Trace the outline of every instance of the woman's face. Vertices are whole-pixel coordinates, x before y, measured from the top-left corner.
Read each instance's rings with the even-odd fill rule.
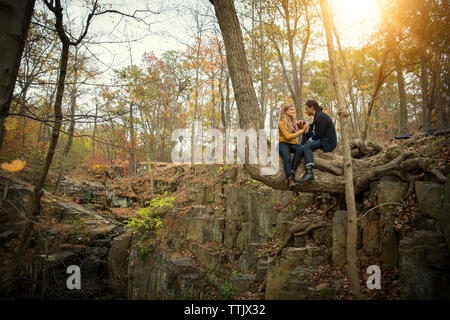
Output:
[[[296,109],[294,107],[290,107],[286,112],[287,115],[291,117],[295,117],[296,115]]]

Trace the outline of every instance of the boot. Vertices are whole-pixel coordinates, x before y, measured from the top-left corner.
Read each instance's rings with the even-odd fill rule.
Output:
[[[287,182],[288,185],[290,190],[296,189],[295,188],[295,181],[294,177],[289,177],[291,178],[288,178],[286,182]]]
[[[302,182],[313,181],[315,180],[314,177],[312,169],[312,166],[307,166],[306,169],[305,173],[301,179],[296,182]]]

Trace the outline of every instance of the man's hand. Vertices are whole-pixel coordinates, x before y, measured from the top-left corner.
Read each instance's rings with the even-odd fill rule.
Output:
[[[310,124],[306,124],[304,127],[304,133],[307,134],[309,132],[310,128]]]

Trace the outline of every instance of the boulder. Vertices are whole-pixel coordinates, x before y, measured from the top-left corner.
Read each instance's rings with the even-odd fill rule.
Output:
[[[188,239],[197,241],[201,243],[215,241],[222,242],[223,238],[223,234],[222,231],[225,225],[225,220],[221,218],[216,219],[212,216],[201,215],[203,216],[187,217],[183,220],[187,223],[187,229],[186,238]]]
[[[293,299],[293,293],[289,292],[289,288],[285,288],[284,286],[288,281],[293,280],[291,273],[298,266],[303,264],[305,259],[308,255],[308,251],[306,247],[300,248],[288,248],[284,249],[280,257],[270,262],[267,266],[266,286],[265,293],[265,298],[269,300],[289,299]]]
[[[257,264],[256,275],[256,281],[259,282],[263,282],[266,278],[267,273],[268,265],[272,260],[271,258],[266,260],[267,259],[261,260],[263,259],[258,260]]]
[[[130,207],[133,203],[133,202],[131,199],[114,195],[112,198],[111,203],[111,207],[115,207],[126,208]]]
[[[399,258],[401,290],[401,298],[406,299],[450,299],[450,271],[449,256],[445,240],[439,233],[431,231],[420,230],[412,232],[406,237],[400,241],[399,248]]]
[[[191,257],[178,254],[172,250],[162,245],[158,245],[154,248],[147,251],[135,243],[132,243],[129,258],[128,277],[129,281],[127,299],[134,299],[203,299],[206,291],[204,284],[201,280],[205,272],[195,266]]]
[[[130,251],[130,248],[132,237],[131,233],[127,233],[119,236],[115,238],[111,241],[111,247],[109,251],[108,258],[108,283],[114,293],[120,297],[126,298],[126,296],[128,285],[128,259]]]
[[[388,214],[384,220],[384,224],[382,232],[381,241],[381,256],[383,264],[383,268],[388,269],[393,269],[398,267],[398,245],[399,237],[394,224],[395,218],[394,214]]]
[[[191,243],[191,251],[196,257],[199,263],[209,272],[216,272],[221,271],[226,261],[226,256],[208,244],[204,245],[197,243]]]
[[[347,211],[336,211],[332,217],[332,240],[333,244],[332,255],[332,264],[336,266],[344,264],[346,261],[346,248],[347,226]]]
[[[409,187],[408,183],[403,182],[399,178],[391,176],[387,176],[380,178],[380,180],[374,183],[375,188],[374,189],[377,193],[377,205],[382,204],[388,202],[398,202],[405,196],[407,192]],[[382,206],[377,209],[379,213],[384,214],[390,210],[390,206]]]
[[[439,220],[441,216],[442,203],[444,199],[444,186],[441,184],[434,183],[426,181],[416,181],[415,184],[415,188],[420,211],[421,213],[437,220]]]
[[[236,276],[232,276],[230,282],[232,287],[235,294],[241,294],[245,292],[250,291],[255,289],[256,279],[256,275],[254,274],[240,274]]]
[[[307,208],[314,204],[314,203],[316,200],[316,195],[311,193],[299,193],[296,198],[295,207],[298,209],[302,210]]]
[[[251,235],[252,241],[258,242],[261,241],[267,237],[272,235],[277,223],[277,216],[273,209],[273,204],[270,190],[265,192],[252,192],[250,195],[249,220],[251,223]]]
[[[256,270],[258,259],[259,252],[258,251],[261,246],[261,243],[249,243],[245,250],[243,252],[238,261],[240,268],[240,270],[244,273],[248,273]]]
[[[441,228],[446,240],[448,249],[450,253],[450,179],[447,179],[447,181],[445,185],[444,196],[441,215]]]
[[[315,242],[325,246],[329,248],[332,248],[333,244],[332,232],[332,228],[331,223],[326,226],[321,228],[315,229],[310,232],[312,238]]]
[[[380,228],[379,224],[380,224],[379,214],[375,212],[371,212],[368,216],[366,216],[359,221],[361,228],[361,234],[362,248],[365,252],[370,253],[374,253],[378,252],[380,232]]]
[[[311,268],[301,266],[297,266],[294,270],[290,272],[285,282],[282,286],[277,299],[301,300],[316,299],[321,298],[313,286],[312,280],[312,276],[315,271]]]

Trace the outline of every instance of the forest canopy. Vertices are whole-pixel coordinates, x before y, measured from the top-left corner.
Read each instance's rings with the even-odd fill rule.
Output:
[[[31,176],[37,176],[51,143],[55,125],[61,123],[50,168],[62,168],[77,165],[117,165],[125,167],[128,174],[135,174],[138,162],[171,161],[172,133],[176,128],[192,128],[195,121],[200,121],[203,128],[229,129],[242,127],[222,34],[211,1],[202,0],[170,4],[160,1],[145,1],[124,6],[93,1],[36,1],[22,55],[12,98],[5,120],[1,157],[2,162],[18,159],[27,161],[26,172]],[[448,0],[349,1],[330,1],[332,24],[338,68],[345,93],[345,108],[349,115],[349,138],[385,145],[395,136],[423,133],[430,129],[447,127],[449,119]],[[341,140],[336,94],[333,87],[319,2],[311,0],[296,1],[280,0],[263,1],[242,0],[234,2],[242,33],[244,46],[256,99],[259,127],[267,130],[278,127],[281,102],[291,102],[296,106],[298,119],[304,118],[303,105],[307,99],[317,99],[334,121]],[[58,98],[58,82],[65,41],[67,45],[64,90],[59,90],[60,115],[56,114],[54,106]],[[61,17],[56,14],[60,5]]]

